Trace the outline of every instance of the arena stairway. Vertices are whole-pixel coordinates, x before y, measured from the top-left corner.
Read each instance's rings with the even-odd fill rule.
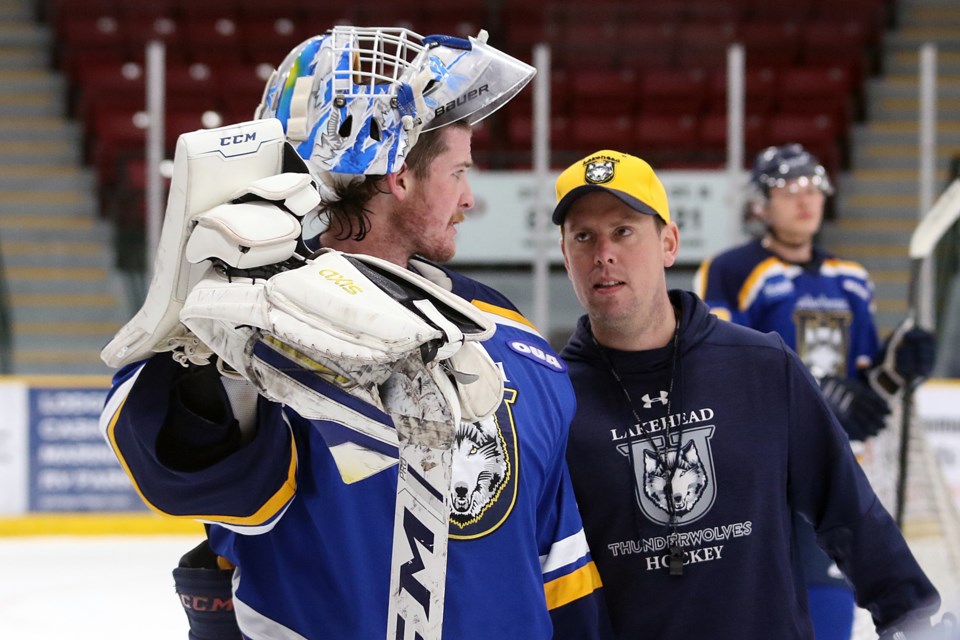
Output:
[[[50,32],[36,23],[30,0],[0,0],[0,246],[12,331],[12,373],[17,375],[46,374],[107,374],[111,371],[99,361],[99,351],[131,313],[124,306],[122,287],[114,274],[110,224],[98,217],[93,175],[81,162],[81,137],[77,125],[65,117],[64,79],[50,69],[48,57]]]
[[[870,271],[876,284],[877,318],[880,333],[885,336],[904,316],[907,309],[907,287],[909,276],[908,242],[919,216],[918,175],[919,171],[918,94],[919,52],[924,43],[931,42],[937,46],[938,72],[938,102],[936,195],[946,186],[951,159],[960,154],[960,5],[954,0],[899,0],[897,27],[885,35],[884,75],[870,80],[867,90],[867,120],[855,127],[852,138],[852,170],[840,178],[836,221],[825,226],[822,240],[827,247],[842,257],[859,261]]]

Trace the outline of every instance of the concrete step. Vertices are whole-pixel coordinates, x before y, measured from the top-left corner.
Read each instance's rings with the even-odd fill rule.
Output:
[[[96,186],[96,178],[91,171],[87,170],[72,163],[66,164],[62,163],[43,165],[39,164],[27,165],[0,163],[0,191],[22,192],[32,190],[38,192],[61,191],[84,191],[88,193]]]
[[[24,143],[73,141],[78,147],[82,134],[81,125],[75,121],[68,121],[61,117],[25,116],[16,117],[12,116],[0,121],[0,144],[16,142]],[[18,161],[13,164],[20,165]]]
[[[908,248],[905,243],[874,242],[870,243],[852,242],[828,242],[830,235],[824,234],[824,243],[832,253],[861,263],[865,265],[872,265],[874,269],[887,270],[897,270],[905,268],[909,265]]]
[[[854,146],[853,155],[853,166],[859,169],[911,169],[918,170],[919,164],[919,157],[918,142],[908,143],[875,143],[869,140],[863,140]],[[952,159],[957,152],[957,147],[938,145],[937,149],[936,168],[941,171],[949,168]]]
[[[899,144],[918,144],[920,136],[919,124],[916,118],[889,119],[869,121],[854,128],[852,137],[855,143]],[[942,144],[956,146],[960,145],[960,120],[946,120],[940,117],[935,124],[937,143]]]
[[[53,320],[84,322],[122,322],[131,317],[128,306],[119,294],[111,288],[91,293],[74,291],[67,288],[52,292],[17,292],[8,294],[11,308],[19,322],[47,322]]]
[[[44,141],[26,140],[13,140],[9,141],[0,139],[0,162],[7,164],[20,164],[81,163],[82,150],[79,143],[71,139],[65,139]],[[56,117],[56,114],[41,114],[45,117]],[[0,115],[0,121],[6,120],[5,116]],[[21,116],[25,114],[16,114]]]
[[[21,0],[3,0],[0,4],[0,20],[7,21],[26,22],[34,20],[33,2],[25,2]]]
[[[111,274],[108,268],[92,266],[78,267],[56,266],[6,266],[4,270],[8,294],[33,293],[53,293],[67,290],[79,293],[94,294],[110,290],[109,278]]]
[[[0,95],[0,118],[35,115],[64,117],[65,113],[65,107],[64,100],[57,96],[44,92],[28,92],[30,93]]]
[[[39,190],[0,191],[0,218],[9,218],[13,219],[24,215],[41,217],[46,216],[62,216],[87,215],[93,217],[98,209],[94,195],[86,189],[79,189],[74,187],[51,191]]]
[[[0,94],[32,92],[54,92],[61,96],[65,86],[65,79],[58,74],[51,73],[48,69],[18,69],[0,68]]]
[[[103,375],[110,376],[116,372],[103,364],[99,357],[99,349],[69,349],[56,348],[32,350],[15,349],[13,355],[13,370],[18,375]]]
[[[872,218],[895,218],[914,219],[918,218],[919,204],[918,196],[915,192],[903,194],[866,193],[856,194],[839,194],[838,210],[844,215],[856,217],[868,215]],[[854,211],[863,212],[862,214],[853,213]],[[841,251],[839,255],[844,255]]]
[[[38,69],[49,68],[51,61],[51,56],[46,46],[39,48],[31,46],[3,45],[0,48],[0,69]]]
[[[852,173],[858,177],[851,176],[842,181],[838,190],[846,197],[857,195],[876,195],[887,194],[900,196],[919,192],[919,184],[918,171],[915,167],[905,169],[861,169]],[[937,172],[935,185],[946,184],[948,172],[945,168]],[[846,210],[841,217],[846,217]]]
[[[849,238],[854,238],[858,241],[865,241],[874,242],[881,241],[886,242],[909,241],[910,235],[918,223],[914,220],[905,218],[885,219],[878,219],[871,216],[853,216],[849,210],[845,215],[825,225],[823,232],[838,241],[843,241]]]
[[[887,218],[874,218],[870,209],[858,210],[848,209],[844,211],[845,216],[825,227],[823,233],[824,238],[830,238],[832,243],[837,243],[887,252],[891,255],[906,255],[907,246],[916,221],[912,218],[895,219]],[[833,244],[827,244],[831,251],[835,251],[838,255],[846,257],[845,253],[834,249]]]
[[[916,97],[919,86],[919,80],[916,72],[901,74],[888,74],[880,78],[870,79],[868,89],[868,99],[873,100],[885,98],[908,97]],[[937,87],[938,95],[946,97],[960,97],[960,77],[954,76],[938,77]]]
[[[887,48],[885,56],[884,68],[888,74],[897,75],[917,75],[919,71],[919,51],[914,48],[903,49]],[[937,50],[937,67],[938,75],[951,76],[960,75],[960,51],[945,50],[943,51]]]
[[[885,46],[898,50],[916,49],[925,44],[930,43],[936,44],[938,48],[947,51],[954,51],[960,49],[960,40],[958,40],[960,29],[951,25],[937,26],[912,26],[908,25],[887,34],[884,40]]]
[[[65,218],[61,216],[38,216],[39,220],[33,221],[30,216],[23,216],[13,223],[5,220],[5,216],[0,215],[0,235],[5,243],[40,243],[53,241],[82,243],[93,242],[109,245],[113,235],[112,227],[105,221],[91,219],[85,216]]]
[[[108,270],[102,266],[67,267],[56,265],[5,265],[5,272],[7,280],[14,283],[18,281],[29,283],[49,282],[58,283],[79,283],[86,282],[102,288],[110,274]]]
[[[902,28],[915,28],[935,26],[960,28],[960,8],[954,4],[947,6],[924,3],[923,5],[903,6],[899,14],[898,23]]]
[[[77,242],[72,240],[67,240],[36,242],[17,242],[5,241],[0,244],[0,252],[5,267],[40,267],[44,266],[63,267],[95,267],[103,269],[112,267],[114,263],[113,253],[101,242]]]
[[[51,322],[19,322],[15,320],[12,329],[12,345],[14,350],[23,350],[36,351],[49,350],[53,347],[99,351],[116,333],[122,325],[121,323],[89,321]]]
[[[873,100],[867,103],[868,119],[876,121],[899,120],[911,118],[915,119],[919,118],[919,102],[918,98],[900,97],[889,97]],[[951,122],[957,121],[960,114],[960,97],[946,97],[941,95],[937,99],[937,116],[939,120]]]
[[[33,47],[39,49],[47,49],[52,41],[52,36],[48,28],[31,20],[4,20],[0,25],[0,48],[21,47]]]

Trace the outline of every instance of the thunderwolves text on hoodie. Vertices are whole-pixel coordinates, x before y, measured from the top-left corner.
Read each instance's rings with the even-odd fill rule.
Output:
[[[858,604],[870,610],[879,629],[913,615],[929,615],[939,607],[939,596],[914,559],[890,515],[879,502],[850,449],[849,442],[804,365],[776,334],[765,334],[715,318],[695,295],[671,290],[671,301],[681,311],[677,358],[672,345],[639,353],[598,348],[585,316],[561,354],[568,364],[579,406],[570,431],[567,457],[589,545],[601,575],[617,638],[805,639],[814,638],[806,610],[806,591],[795,551],[791,512],[797,511],[813,523],[821,543],[855,587]],[[682,549],[682,575],[670,575],[670,546]]]

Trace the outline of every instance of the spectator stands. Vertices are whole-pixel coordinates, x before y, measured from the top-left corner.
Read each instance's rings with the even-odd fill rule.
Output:
[[[883,32],[890,18],[888,0],[792,0],[787,4],[762,0],[567,0],[542,4],[518,0],[419,0],[362,0],[347,4],[317,3],[306,0],[150,0],[47,0],[41,11],[55,33],[53,60],[68,79],[70,113],[84,124],[87,160],[97,168],[103,203],[111,202],[114,192],[131,198],[130,163],[142,160],[144,92],[144,46],[149,39],[166,42],[168,152],[184,127],[198,128],[203,111],[216,111],[225,123],[251,118],[269,71],[296,43],[337,23],[407,26],[421,33],[475,34],[481,27],[489,29],[493,44],[529,62],[534,43],[552,44],[554,70],[552,86],[552,162],[556,167],[601,146],[614,146],[644,156],[660,166],[720,166],[726,149],[726,47],[742,42],[746,52],[746,158],[762,146],[796,140],[812,147],[832,172],[848,167],[850,126],[863,117],[863,86],[868,76],[879,72]],[[474,148],[479,165],[492,168],[517,168],[530,166],[531,93],[530,89],[490,119],[476,137]]]

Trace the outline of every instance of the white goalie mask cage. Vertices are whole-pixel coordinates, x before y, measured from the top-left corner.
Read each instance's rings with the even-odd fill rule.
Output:
[[[533,78],[536,69],[486,44],[486,32],[466,39],[440,35],[426,37],[404,28],[370,28],[338,26],[323,34],[310,38],[292,50],[268,81],[256,118],[279,118],[287,137],[314,172],[357,175],[382,175],[398,171],[421,131],[430,130],[461,119],[473,125],[508,102]]]

